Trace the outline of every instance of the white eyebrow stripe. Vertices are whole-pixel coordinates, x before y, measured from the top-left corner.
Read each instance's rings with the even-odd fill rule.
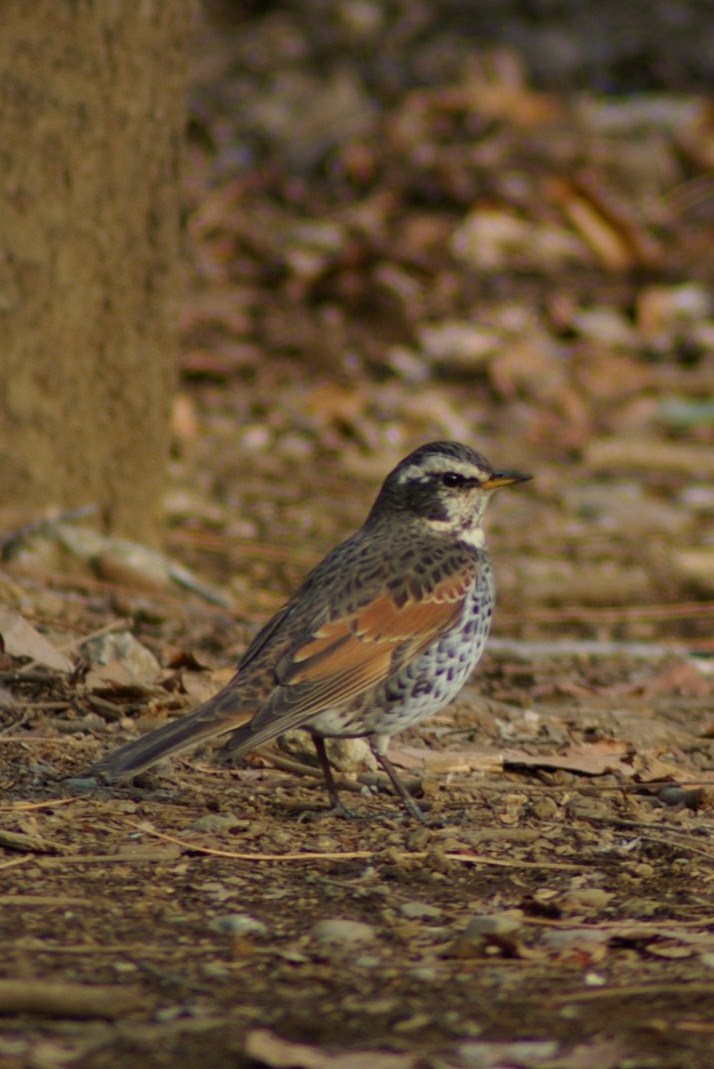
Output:
[[[406,482],[420,480],[424,481],[434,474],[452,472],[460,475],[467,479],[485,479],[490,473],[479,468],[472,464],[457,459],[444,456],[427,457],[421,462],[410,465],[399,474],[399,482]]]

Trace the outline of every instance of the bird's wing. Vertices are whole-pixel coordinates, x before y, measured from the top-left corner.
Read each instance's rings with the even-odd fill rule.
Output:
[[[323,564],[336,588],[333,603],[348,605],[341,614],[326,614],[324,596],[319,591],[327,577],[318,569],[293,599],[259,632],[242,658],[235,676],[220,692],[192,712],[111,753],[89,771],[107,781],[129,776],[165,757],[209,738],[233,732],[227,748],[237,755],[254,748],[328,710],[342,708],[383,681],[427,647],[460,616],[465,599],[476,578],[479,561],[471,552],[449,549],[422,576],[407,576],[390,591],[385,570],[376,568],[369,583],[350,599],[340,597],[353,578],[349,565],[339,572],[331,555]]]
[[[479,561],[469,552],[456,552],[442,560],[432,582],[423,580],[411,586],[407,583],[389,593],[381,583],[374,597],[348,612],[330,619],[301,636],[279,660],[275,669],[277,685],[261,709],[236,739],[237,748],[245,750],[258,745],[329,710],[344,707],[385,680],[425,649],[455,622],[463,611],[464,602],[475,581]]]

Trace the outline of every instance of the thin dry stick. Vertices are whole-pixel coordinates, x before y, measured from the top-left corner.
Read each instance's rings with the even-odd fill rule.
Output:
[[[714,982],[693,982],[689,983],[685,980],[677,979],[670,984],[662,983],[612,986],[573,992],[566,995],[556,995],[553,1000],[557,1003],[565,1003],[573,1001],[595,1001],[614,998],[618,999],[636,996],[645,996],[655,994],[671,995],[676,994],[688,997],[694,994],[704,994],[709,995],[714,993]]]
[[[14,707],[22,710],[35,709],[40,709],[50,711],[64,710],[71,707],[72,703],[68,700],[16,700],[12,703]]]
[[[52,908],[64,908],[70,905],[86,905],[92,902],[91,898],[54,895],[12,894],[0,895],[0,905],[19,905],[46,906]]]
[[[33,854],[27,854],[20,857],[0,864],[0,870],[6,870],[20,865],[25,864],[31,860],[36,860]]]
[[[612,819],[604,819],[583,817],[596,827],[601,825],[631,831],[635,834],[637,838],[647,842],[651,842],[670,847],[676,847],[701,856],[710,861],[714,861],[714,855],[688,842],[693,836],[673,830],[671,837],[667,838],[653,834],[649,831],[650,825],[635,821],[628,821]]]
[[[17,801],[4,804],[0,804],[0,812],[5,811],[29,811],[50,808],[55,808],[78,802],[80,798],[69,796],[58,798],[48,799],[40,801]]]
[[[137,588],[86,575],[69,575],[56,572],[44,571],[43,580],[46,587],[65,589],[90,593],[133,596],[137,595]],[[186,602],[185,597],[178,593],[156,589],[149,592],[143,592],[142,596],[153,603],[185,608]],[[12,575],[36,579],[35,573],[15,563],[12,569]],[[204,603],[201,608],[204,613],[225,616],[226,610]],[[86,641],[83,636],[79,641]]]
[[[178,860],[176,855],[168,857],[157,848],[157,853],[148,851],[144,854],[134,855],[112,854],[75,854],[59,856],[43,855],[45,856],[25,855],[25,859],[31,859],[43,866],[54,867],[58,863],[60,867],[75,864],[100,864],[104,865],[115,864],[131,865],[142,864],[148,864],[155,865],[169,861]]]
[[[137,989],[128,989],[117,986],[93,986],[63,981],[49,981],[42,979],[0,979],[0,1015],[29,1014],[50,1017],[66,1017],[82,1019],[99,1018],[114,1019],[141,1007],[141,992]]]
[[[625,780],[618,784],[606,783],[598,783],[594,775],[567,769],[568,773],[574,776],[580,776],[582,780],[554,785],[526,781],[522,782],[513,780],[502,782],[480,780],[475,784],[466,777],[462,780],[451,779],[451,782],[458,785],[482,786],[492,792],[506,793],[516,791],[527,791],[533,793],[552,795],[580,793],[588,794],[605,793],[636,793],[641,795],[666,787],[714,787],[712,780],[698,779],[683,775],[679,780],[654,780],[646,782],[636,782]],[[527,773],[543,771],[550,772],[558,770],[553,767],[534,766],[527,768],[504,768],[504,771],[515,772],[524,777]],[[462,803],[454,802],[453,806],[457,807]],[[602,775],[612,775],[615,773],[602,773]]]
[[[42,954],[59,954],[94,957],[109,954],[113,956],[137,954],[141,955],[143,960],[162,954],[175,955],[179,954],[183,957],[194,954],[199,955],[205,955],[206,951],[205,945],[201,944],[190,946],[186,944],[178,944],[174,941],[166,944],[153,944],[144,942],[130,943],[74,945],[62,944],[52,944],[43,941],[42,948]],[[248,965],[247,960],[241,964]]]
[[[321,852],[311,852],[287,854],[253,854],[233,852],[189,842],[181,838],[163,833],[134,822],[128,822],[129,826],[145,834],[179,846],[184,850],[213,856],[240,860],[281,861],[321,859],[365,859],[373,856],[373,851]]]
[[[378,855],[376,851],[318,852],[304,852],[289,854],[238,853],[187,842],[177,837],[171,836],[129,821],[130,826],[143,833],[180,846],[184,849],[212,856],[249,861],[294,861],[320,859],[335,860],[372,858]],[[581,871],[582,865],[564,863],[495,859],[467,852],[448,852],[445,856],[451,860],[497,867],[516,868],[527,868],[570,871]],[[398,853],[399,860],[421,860],[428,856],[427,851],[405,852]]]
[[[671,918],[663,918],[661,922],[636,920],[588,921],[575,919],[567,920],[558,920],[540,917],[524,917],[521,922],[526,925],[566,930],[578,929],[633,932],[656,935],[664,933],[670,930],[689,929],[695,930],[702,929],[710,929],[714,923],[714,917],[705,917],[695,920],[679,920]]]
[[[193,852],[203,855],[256,862],[267,861],[338,860],[368,859],[374,856],[373,852],[361,851],[338,853],[329,853],[309,852],[297,854],[280,854],[272,855],[231,853],[194,844],[181,842],[184,851]],[[125,865],[148,864],[155,864],[178,860],[178,854],[168,857],[164,854],[148,852],[140,855],[126,854],[86,854],[66,855],[61,857],[28,855],[37,863],[44,866],[55,867],[52,863],[61,862],[62,865],[85,864],[121,864]],[[414,857],[425,856],[415,854],[406,856]]]
[[[46,533],[63,524],[70,523],[94,514],[98,511],[98,505],[90,503],[55,515],[34,520],[0,536],[0,550],[4,554],[7,547],[34,534],[41,533]]]
[[[64,740],[59,736],[48,736],[34,735],[30,737],[5,735],[1,735],[0,742],[7,743],[21,743],[25,745],[64,745]]]
[[[274,854],[241,853],[225,851],[185,842],[181,844],[185,851],[204,856],[259,863],[266,862],[297,862],[319,860],[339,861],[348,860],[368,860],[379,856],[377,851],[313,852]],[[127,865],[163,863],[177,858],[168,858],[164,855],[148,853],[140,856],[104,854],[49,856],[26,855],[21,861],[31,860],[44,867],[52,867],[76,864],[122,864]],[[497,859],[475,854],[445,853],[446,859],[468,864],[517,869],[532,869],[542,871],[560,871],[583,872],[583,864],[556,863]],[[402,861],[410,860],[423,861],[428,855],[426,851],[405,852],[395,854],[396,859]],[[0,865],[0,870],[8,866]]]
[[[531,869],[538,870],[583,872],[584,864],[530,861],[519,859],[514,860],[498,859],[476,854],[466,853],[447,852],[445,855],[447,859],[467,863],[481,864],[485,866],[520,869]],[[420,852],[410,853],[405,852],[400,858],[408,859],[413,858],[424,858],[429,855],[425,850]]]
[[[43,853],[47,852],[58,853],[64,852],[65,848],[62,844],[55,844],[37,835],[18,832],[0,828],[0,845],[10,850],[35,853]]]

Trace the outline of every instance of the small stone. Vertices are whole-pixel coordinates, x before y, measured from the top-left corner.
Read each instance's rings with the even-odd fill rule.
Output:
[[[478,937],[489,939],[497,939],[512,935],[522,927],[523,918],[520,911],[514,911],[513,915],[504,913],[488,915],[474,915],[469,921],[463,934],[463,938],[472,939]]]
[[[458,958],[470,958],[485,953],[497,952],[498,948],[512,948],[515,941],[514,937],[522,926],[522,915],[519,910],[507,913],[488,915],[473,915],[462,934],[453,941],[450,954]]]
[[[349,947],[370,942],[376,938],[376,933],[371,926],[363,922],[337,918],[331,918],[319,922],[312,928],[311,933],[313,939],[320,944],[338,947]]]
[[[705,546],[679,549],[673,553],[672,558],[675,571],[680,579],[702,594],[710,595],[714,593],[714,546],[708,545]]]
[[[612,894],[601,888],[595,888],[581,887],[570,892],[558,903],[562,912],[566,914],[599,912],[605,908],[612,898]]]
[[[532,806],[533,816],[540,821],[548,821],[554,819],[558,813],[559,808],[557,802],[552,798],[548,796],[544,796],[534,799]]]
[[[572,318],[572,324],[575,330],[582,336],[604,344],[627,347],[634,344],[636,336],[632,327],[624,313],[612,307],[600,306],[579,310]]]
[[[100,577],[115,583],[145,591],[156,591],[166,589],[170,581],[170,567],[168,559],[161,554],[146,547],[120,539],[108,539],[99,554],[93,558],[92,564]]]
[[[221,961],[208,961],[202,966],[202,970],[205,977],[212,980],[223,980],[230,976],[231,972],[230,966],[226,963]]]
[[[94,777],[86,776],[88,777],[72,777],[65,780],[63,784],[64,788],[69,792],[78,794],[87,793],[95,790],[101,785],[99,780]]]
[[[400,905],[399,910],[405,918],[417,920],[439,919],[443,916],[441,908],[429,904],[417,901],[408,901]]]
[[[443,362],[468,367],[478,366],[494,355],[503,344],[503,339],[498,333],[486,329],[478,324],[459,320],[449,320],[423,326],[420,331],[420,343],[428,359],[438,363]]]
[[[431,1015],[427,1013],[417,1013],[410,1017],[396,1022],[393,1026],[393,1030],[397,1033],[409,1034],[409,1033],[421,1030],[431,1024],[433,1019]]]
[[[135,962],[122,961],[118,961],[113,964],[114,972],[126,974],[136,972],[138,967]]]
[[[218,813],[214,814],[206,814],[192,822],[189,826],[192,831],[215,833],[220,834],[228,831],[236,827],[240,822],[238,818],[232,813]]]
[[[138,681],[145,683],[154,683],[161,673],[161,668],[153,654],[128,631],[121,631],[107,634],[85,641],[79,649],[90,664],[105,666],[113,662],[118,662]]]
[[[266,924],[248,914],[235,913],[217,917],[210,922],[209,926],[213,931],[234,936],[253,938],[265,938],[268,934],[268,929]]]
[[[661,338],[671,345],[673,333],[687,323],[695,323],[712,315],[712,299],[707,287],[694,283],[682,285],[669,286],[655,285],[643,287],[637,298],[637,314],[638,324],[643,336],[650,341]]]

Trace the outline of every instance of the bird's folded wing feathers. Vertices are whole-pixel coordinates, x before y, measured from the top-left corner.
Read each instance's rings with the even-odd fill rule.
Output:
[[[457,554],[450,571],[443,564],[437,580],[411,591],[406,587],[394,593],[385,592],[381,585],[375,597],[344,614],[302,631],[293,643],[285,642],[284,626],[289,625],[294,601],[262,630],[250,646],[230,684],[193,712],[121,748],[90,770],[107,781],[129,775],[204,739],[236,731],[226,748],[237,753],[246,752],[329,710],[343,708],[382,682],[425,649],[458,619],[478,566],[474,558]],[[261,671],[274,643],[275,647],[274,687],[259,705],[255,698],[245,701],[245,689],[253,667]]]
[[[419,597],[396,598],[385,592],[349,614],[328,621],[295,646],[277,663],[276,672],[279,685],[245,731],[246,747],[249,733],[255,746],[328,710],[347,706],[351,701],[387,679],[431,644],[456,621],[463,610],[464,600],[474,581],[475,561],[466,568],[462,559],[460,572],[448,575]]]

